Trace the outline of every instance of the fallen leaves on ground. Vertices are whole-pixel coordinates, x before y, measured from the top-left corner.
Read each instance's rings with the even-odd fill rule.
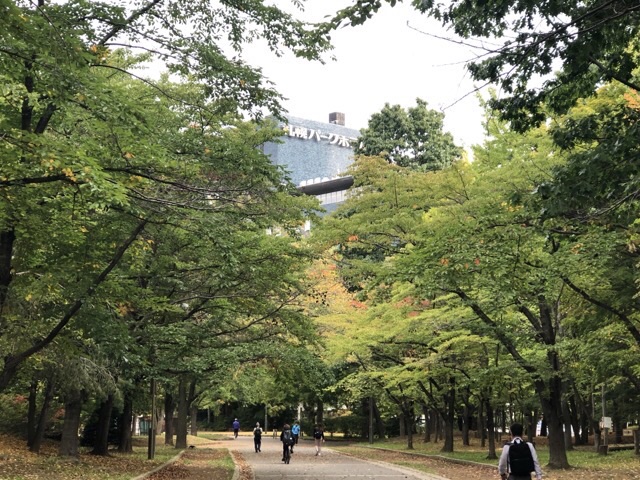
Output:
[[[0,434],[0,480],[11,479],[36,480],[40,479],[55,480],[105,480],[119,478],[132,478],[162,465],[167,459],[148,460],[140,455],[121,454],[114,452],[108,456],[97,456],[84,453],[78,457],[61,457],[57,456],[58,442],[45,441],[39,455],[29,452],[25,441],[17,437]],[[178,461],[163,468],[151,476],[151,480],[164,480],[181,479],[192,480],[231,479],[234,470],[221,465],[229,454],[227,449],[198,448],[184,453]],[[240,480],[251,480],[251,470],[242,459],[248,474],[241,475]]]

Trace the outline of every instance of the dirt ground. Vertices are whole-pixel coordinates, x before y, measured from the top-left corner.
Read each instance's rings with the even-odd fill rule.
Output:
[[[183,454],[179,460],[148,477],[149,480],[171,480],[175,479],[196,480],[201,480],[222,479],[229,478],[229,471],[221,467],[212,466],[210,462],[224,458],[227,455],[225,450],[205,448],[197,448],[199,449],[189,450]],[[240,467],[240,475],[239,480],[251,480],[252,476],[250,469],[240,454],[234,454],[234,460]]]

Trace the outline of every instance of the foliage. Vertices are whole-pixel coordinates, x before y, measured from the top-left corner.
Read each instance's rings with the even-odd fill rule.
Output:
[[[361,135],[354,146],[354,152],[361,155],[372,156],[379,156],[394,164],[401,166],[423,171],[430,171],[442,169],[461,157],[461,149],[455,145],[451,134],[443,132],[443,124],[444,114],[428,108],[425,101],[418,98],[415,107],[410,107],[405,110],[399,105],[390,106],[387,102],[380,112],[373,114],[369,120],[367,128],[361,130]]]
[[[451,41],[462,42],[478,51],[477,59],[468,63],[468,69],[475,80],[498,86],[504,95],[489,100],[491,107],[496,110],[518,131],[537,126],[546,119],[546,107],[557,113],[566,113],[579,99],[591,96],[601,84],[614,81],[638,91],[638,82],[632,77],[638,64],[637,43],[640,15],[635,4],[620,0],[605,2],[594,0],[577,3],[571,1],[544,3],[528,0],[513,2],[487,1],[463,1],[435,2],[431,0],[412,0],[412,4],[418,11],[434,18],[453,31],[459,37]],[[324,28],[328,29],[342,25],[360,25],[374,15],[382,5],[382,0],[357,0],[354,4],[339,11]],[[483,39],[492,39],[500,43],[496,46],[488,49]],[[397,0],[385,0],[393,7]],[[554,68],[560,71],[553,77]]]

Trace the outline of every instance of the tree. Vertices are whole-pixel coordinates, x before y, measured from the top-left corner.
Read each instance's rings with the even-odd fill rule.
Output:
[[[427,108],[427,104],[424,100],[417,98],[415,107],[410,107],[405,110],[399,105],[390,106],[387,102],[380,113],[374,113],[369,120],[367,128],[361,130],[361,137],[356,141],[354,150],[356,154],[371,156],[381,156],[391,163],[404,167],[425,171],[438,170],[445,167],[461,157],[461,149],[455,145],[451,134],[443,132],[443,124],[444,114]]]
[[[640,25],[640,12],[636,3],[623,0],[590,0],[578,3],[570,1],[542,3],[531,0],[522,0],[515,2],[487,1],[459,1],[441,2],[413,0],[413,4],[417,10],[440,21],[463,39],[466,44],[479,51],[478,60],[468,63],[468,69],[474,79],[499,86],[504,95],[490,101],[491,107],[499,111],[505,119],[511,121],[513,129],[520,130],[539,125],[547,116],[545,107],[557,113],[565,113],[578,99],[591,96],[599,86],[610,81],[618,82],[638,91],[639,83],[633,77],[638,64],[637,48]],[[361,25],[381,7],[382,0],[358,0],[351,6],[341,10],[324,28],[328,29],[345,24]],[[482,42],[483,38],[502,39],[502,45],[488,50]],[[548,78],[559,65],[560,71],[555,77]],[[393,6],[397,0],[385,0]]]
[[[281,184],[281,177],[265,158],[248,157],[248,150],[260,144],[245,140],[250,129],[239,120],[241,111],[260,116],[264,108],[279,113],[279,95],[263,82],[259,71],[224,53],[219,43],[226,37],[237,51],[259,33],[276,52],[285,47],[306,58],[317,58],[328,48],[327,35],[317,32],[277,8],[255,3],[248,6],[226,1],[212,11],[208,2],[135,2],[122,7],[119,2],[104,3],[48,2],[41,0],[36,5],[26,1],[3,1],[0,29],[5,47],[0,54],[1,78],[5,88],[0,106],[0,122],[3,132],[0,183],[0,338],[3,361],[0,390],[6,388],[25,359],[47,347],[95,295],[119,264],[134,261],[147,246],[137,240],[150,223],[169,225],[178,216],[205,208],[227,213],[216,218],[223,224],[244,210],[257,230],[280,220],[290,227],[301,210],[294,203],[281,202],[291,190]],[[193,83],[188,87],[172,85],[165,77],[156,83],[140,77],[135,69],[151,58],[165,60],[169,72]],[[259,132],[253,132],[263,142],[273,138],[274,130],[266,128]],[[186,34],[174,26],[180,22],[198,27]],[[123,46],[145,53],[139,57],[116,49]],[[238,161],[245,162],[244,175],[238,175]],[[266,212],[279,212],[266,221]]]

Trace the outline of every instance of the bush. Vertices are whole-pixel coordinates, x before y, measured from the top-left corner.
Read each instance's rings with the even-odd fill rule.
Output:
[[[22,395],[10,394],[0,394],[0,432],[9,434],[20,435],[25,435],[27,430],[28,398]]]

